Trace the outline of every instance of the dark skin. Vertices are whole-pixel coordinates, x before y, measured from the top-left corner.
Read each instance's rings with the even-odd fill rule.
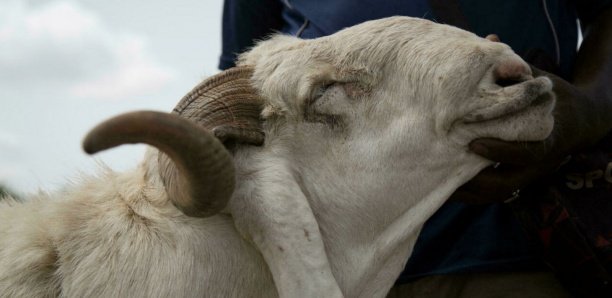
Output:
[[[543,142],[507,142],[496,139],[479,139],[470,143],[470,150],[490,160],[501,163],[496,167],[488,167],[454,193],[451,199],[468,203],[487,203],[504,201],[512,197],[513,192],[526,187],[535,181],[551,174],[572,154],[594,145],[612,130],[612,7],[602,13],[594,20],[585,26],[583,43],[579,51],[572,79],[568,82],[552,74],[533,68],[534,76],[545,75],[552,79],[554,85],[553,90],[557,97],[557,103],[554,111],[555,119],[555,128],[549,137]]]

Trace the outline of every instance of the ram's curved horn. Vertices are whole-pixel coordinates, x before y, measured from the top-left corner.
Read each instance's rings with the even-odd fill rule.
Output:
[[[256,145],[262,145],[264,138],[260,117],[263,101],[251,84],[252,68],[244,66],[230,69],[209,78],[198,85],[181,100],[174,109],[173,113],[191,121],[206,129],[212,131],[216,137],[228,147],[238,143]],[[176,187],[181,184],[176,181],[180,176],[173,162],[164,154],[160,154],[158,160],[161,178],[169,191],[179,192],[181,188]]]
[[[165,172],[161,172],[162,177],[166,177],[164,183],[170,199],[176,207],[189,216],[202,217],[213,215],[225,207],[234,190],[235,183],[234,168],[231,155],[217,138],[208,130],[190,121],[173,114],[145,111],[124,114],[110,119],[98,125],[87,135],[83,143],[84,150],[90,154],[123,144],[132,143],[144,143],[154,146],[164,152],[173,162],[171,167],[167,167]]]
[[[213,131],[215,135],[225,143],[245,143],[253,145],[261,145],[265,141],[260,117],[263,101],[256,90],[251,86],[251,77],[253,73],[253,68],[249,66],[241,66],[232,68],[209,78],[198,85],[177,104],[173,111],[182,117],[193,121],[204,127]]]

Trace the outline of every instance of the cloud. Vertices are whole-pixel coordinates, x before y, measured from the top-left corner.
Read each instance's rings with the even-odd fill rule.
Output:
[[[151,93],[161,89],[175,77],[175,72],[167,66],[161,65],[150,51],[145,37],[112,30],[97,14],[82,7],[78,3],[71,1],[54,1],[35,6],[30,5],[23,1],[0,2],[0,87],[15,87],[20,86],[24,89],[34,86],[41,89],[51,84],[64,90],[67,94],[78,98],[104,100],[118,100]]]
[[[33,11],[26,15],[24,19],[24,24],[27,31],[32,37],[51,37],[52,39],[61,40],[83,37],[87,32],[94,30],[101,25],[95,15],[81,9],[68,2],[57,2],[42,9]]]
[[[166,83],[174,78],[174,73],[154,63],[147,53],[144,41],[133,37],[132,39],[123,41],[114,48],[114,56],[118,62],[118,66],[112,71],[92,79],[80,82],[71,87],[71,94],[80,97],[85,97],[101,99],[119,99],[144,93],[149,93],[157,90]]]

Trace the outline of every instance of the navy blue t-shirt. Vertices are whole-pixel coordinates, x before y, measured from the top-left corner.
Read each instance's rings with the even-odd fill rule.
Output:
[[[509,207],[503,204],[469,205],[457,202],[448,202],[441,207],[426,223],[418,239],[413,252],[398,282],[405,282],[427,275],[455,273],[543,270],[543,266]],[[253,44],[253,39],[261,39],[275,30],[305,38],[314,38],[331,34],[344,28],[369,20],[399,15],[425,18],[440,22],[427,0],[402,1],[358,0],[313,1],[308,0],[226,0],[224,11],[224,47],[220,63],[221,70],[232,66],[236,54],[244,51]],[[556,66],[557,74],[569,79],[576,56],[578,37],[577,18],[586,23],[612,1],[588,1],[584,2],[517,0],[512,1],[458,0],[453,3],[459,7],[469,30],[481,36],[495,33],[517,53],[527,59],[534,53],[547,57]],[[249,32],[239,31],[240,26],[248,26]],[[259,35],[248,35],[255,29]]]

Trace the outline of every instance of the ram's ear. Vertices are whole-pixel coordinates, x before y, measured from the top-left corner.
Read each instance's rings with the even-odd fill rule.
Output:
[[[266,166],[252,164],[247,165],[257,169],[244,177],[228,207],[234,216],[235,224],[238,231],[252,241],[265,260],[281,297],[342,297],[340,289],[333,275],[319,226],[308,199],[303,191],[302,180],[287,161],[277,157],[273,156],[263,161]]]
[[[253,68],[245,65],[227,70],[204,81],[187,94],[172,111],[184,118],[191,120],[212,131],[225,145],[237,143],[260,145],[265,141],[260,116],[263,106],[263,100],[251,83]]]

